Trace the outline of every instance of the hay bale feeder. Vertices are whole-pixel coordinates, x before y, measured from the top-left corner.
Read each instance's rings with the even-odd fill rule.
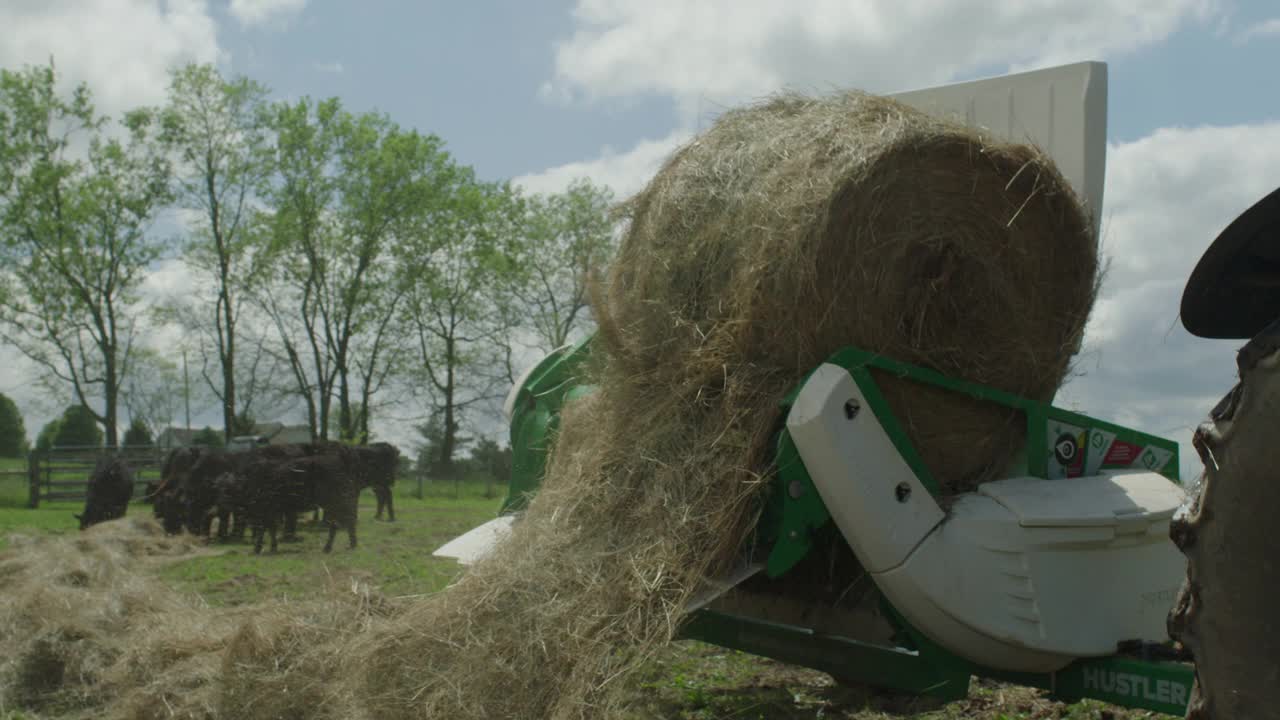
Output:
[[[674,637],[694,637],[826,670],[846,680],[954,697],[966,693],[970,676],[1016,673],[1025,682],[1170,712],[1186,704],[1177,691],[1128,698],[1089,683],[1115,655],[1117,638],[1165,642],[1162,607],[1134,600],[1180,573],[1166,525],[1179,501],[1176,443],[1049,406],[1079,350],[1099,282],[1096,208],[1101,184],[1073,185],[1040,147],[915,108],[922,101],[968,95],[968,108],[1003,102],[1008,122],[1029,103],[1048,113],[1049,136],[1064,107],[1080,131],[1065,155],[1076,177],[1099,180],[1096,92],[1105,86],[1104,67],[1090,63],[911,95],[914,103],[852,91],[817,97],[789,93],[724,113],[710,129],[674,152],[646,188],[620,208],[626,226],[619,254],[592,294],[597,334],[542,360],[508,398],[515,468],[504,516],[436,552],[469,562],[469,571],[418,624],[431,626],[388,656],[438,679],[417,685],[424,715],[570,717],[607,713],[620,677]],[[1149,533],[1128,551],[1077,528],[1113,524],[1123,514]],[[1082,576],[1078,592],[1047,593],[1092,565],[1101,575],[1129,577],[1104,589]],[[1185,692],[1191,675],[1182,664],[1140,669],[1154,674]],[[1008,556],[1031,558],[1024,590],[1009,587]],[[1008,589],[1040,613],[1032,623],[1009,602]],[[394,663],[377,667],[379,683],[395,673]],[[1065,94],[1082,102],[1053,106]]]

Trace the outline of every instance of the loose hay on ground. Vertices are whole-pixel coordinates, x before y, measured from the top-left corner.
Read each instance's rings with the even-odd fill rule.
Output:
[[[5,577],[4,603],[0,605],[0,713],[18,709],[67,718],[234,718],[248,720],[323,717],[361,717],[344,698],[336,656],[349,646],[349,638],[390,607],[367,589],[357,594],[350,588],[319,588],[314,601],[296,603],[270,602],[231,608],[211,608],[195,597],[180,595],[156,579],[151,572],[157,562],[202,551],[200,541],[187,536],[170,537],[150,518],[132,518],[99,524],[75,537],[26,541],[0,555],[0,576]]]

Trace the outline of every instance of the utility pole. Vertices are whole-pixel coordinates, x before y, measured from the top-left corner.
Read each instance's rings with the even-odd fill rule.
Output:
[[[189,384],[189,379],[187,365],[187,353],[184,347],[182,352],[183,362],[184,393],[185,415],[185,427],[189,432],[191,428],[190,407]]]

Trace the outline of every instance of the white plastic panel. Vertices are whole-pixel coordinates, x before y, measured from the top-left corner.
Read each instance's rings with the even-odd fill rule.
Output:
[[[1131,472],[1127,473],[1110,473],[1049,483],[1037,478],[1014,478],[984,485],[978,488],[979,493],[991,498],[1011,511],[1024,527],[1059,526],[1116,526],[1134,527],[1136,523],[1167,522],[1185,499],[1184,492],[1166,478],[1154,473]]]
[[[998,669],[1045,672],[1059,669],[1075,658],[1110,656],[1121,641],[1137,639],[1157,642],[1167,640],[1166,618],[1185,574],[1185,559],[1169,539],[1169,519],[1159,512],[1132,526],[1121,516],[1110,523],[1025,527],[1018,515],[985,493],[961,495],[951,507],[949,518],[923,542],[902,566],[873,576],[886,597],[927,636],[961,656]],[[1087,507],[1093,482],[1035,480],[1064,507]],[[1026,479],[992,482],[1024,486]],[[1115,507],[1104,499],[1099,506],[1108,513]]]
[[[847,371],[833,364],[823,364],[810,376],[798,395],[787,420],[787,427],[806,468],[833,519],[864,568],[874,572],[887,570],[900,564],[945,516],[904,460],[872,412],[862,392]],[[859,409],[851,419],[846,412],[846,403],[852,403]],[[899,485],[909,490],[904,500],[899,500]]]
[[[487,522],[455,538],[434,551],[432,555],[438,557],[454,558],[462,565],[473,564],[485,556],[510,534],[511,525],[514,520],[515,515],[504,515]]]
[[[1156,474],[1130,471],[1066,480],[1015,478],[984,484],[979,491],[958,496],[945,516],[899,454],[850,375],[837,365],[823,364],[810,376],[798,395],[786,424],[809,474],[838,528],[887,599],[921,632],[958,655],[993,668],[1044,673],[1062,668],[1077,658],[1109,656],[1125,640],[1166,641],[1165,620],[1185,573],[1185,559],[1169,539],[1169,519],[1185,499],[1180,487]]]
[[[1095,235],[1099,228],[1103,199],[1106,153],[1107,103],[1107,65],[1100,62],[1082,62],[1027,72],[894,94],[895,98],[930,113],[946,116],[972,126],[985,128],[994,135],[1016,142],[1032,142],[1048,153],[1087,205],[1086,209],[1093,217]]]

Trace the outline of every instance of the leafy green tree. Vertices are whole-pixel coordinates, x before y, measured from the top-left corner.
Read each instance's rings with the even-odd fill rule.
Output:
[[[136,446],[141,447],[145,447],[153,445],[153,440],[150,428],[146,422],[140,418],[133,418],[124,435],[124,445],[132,447]]]
[[[53,438],[53,447],[100,447],[103,443],[103,433],[94,414],[82,405],[72,405],[65,410],[60,420],[56,433]]]
[[[313,436],[360,442],[369,436],[369,418],[375,395],[393,374],[405,352],[396,340],[393,321],[404,296],[388,258],[392,242],[425,211],[447,157],[438,138],[400,129],[383,114],[349,114],[335,98],[314,103],[307,99],[272,106],[274,169],[266,199],[274,282],[262,287],[262,307],[272,318],[299,397],[305,401]],[[331,421],[333,402],[337,404],[336,424]]]
[[[513,291],[519,302],[515,309],[520,315],[517,322],[531,326],[541,350],[547,352],[566,344],[590,322],[587,282],[590,274],[607,265],[615,250],[615,235],[610,213],[614,195],[607,187],[599,186],[586,179],[577,179],[562,193],[527,198],[523,232],[524,244],[520,249],[519,272],[513,274]]]
[[[486,437],[479,440],[471,451],[471,460],[475,467],[485,478],[485,497],[494,497],[494,485],[508,483],[510,478],[512,454],[509,447],[500,446],[495,440]]]
[[[115,447],[121,386],[127,374],[133,339],[138,330],[140,311],[138,291],[148,265],[160,256],[164,245],[146,231],[169,197],[169,163],[157,143],[158,122],[153,112],[138,110],[123,117],[123,139],[107,135],[107,119],[95,113],[88,88],[81,84],[67,98],[58,95],[54,67],[29,67],[19,72],[0,70],[0,288],[8,301],[0,305],[0,335],[40,367],[47,383],[59,390],[69,384],[81,406],[105,427],[107,443]]]
[[[0,392],[0,457],[17,458],[25,456],[28,449],[28,443],[24,421],[20,412],[13,400]]]
[[[222,406],[224,437],[230,439],[237,413],[250,407],[257,384],[257,375],[245,375],[242,371],[262,369],[255,361],[247,368],[238,367],[243,359],[240,344],[245,332],[241,325],[246,298],[262,274],[252,231],[253,201],[270,170],[266,88],[244,77],[225,79],[214,66],[190,64],[173,72],[164,118],[166,145],[179,157],[178,196],[182,206],[199,216],[192,224],[183,259],[202,275],[212,279],[211,287],[195,288],[193,302],[175,310],[173,317],[201,339],[201,350],[211,346],[215,356],[213,375],[206,366],[201,374]]]
[[[208,426],[206,426],[196,433],[193,437],[191,443],[194,446],[200,446],[212,448],[221,448],[225,445],[224,440],[224,433],[221,433]]]
[[[479,182],[469,168],[456,167],[421,225],[401,239],[397,265],[406,294],[402,319],[406,333],[415,347],[414,366],[418,380],[430,390],[432,411],[440,415],[441,435],[437,464],[441,472],[449,473],[460,447],[459,435],[469,416],[504,396],[509,381],[500,369],[508,331],[506,297],[498,289],[511,284],[510,277],[515,271],[519,201],[508,185]]]
[[[178,363],[155,349],[135,346],[123,391],[123,402],[133,421],[141,421],[147,426],[152,437],[157,436],[183,412],[185,395],[187,389]],[[195,399],[197,413],[207,405],[207,392],[197,392]]]
[[[429,414],[427,420],[413,427],[419,439],[416,444],[415,471],[428,477],[439,479],[450,479],[458,475],[461,469],[458,462],[452,459],[445,463],[442,453],[445,439],[441,412],[435,410]],[[470,438],[456,435],[454,439],[455,452],[472,442]]]
[[[39,432],[37,436],[36,449],[40,451],[47,451],[51,449],[55,443],[55,439],[60,431],[61,425],[61,418],[55,418],[44,425]]]
[[[427,420],[414,428],[419,437],[416,449],[415,469],[417,473],[428,476],[435,476],[438,468],[440,453],[440,448],[443,437],[441,425],[437,414],[432,413]]]

